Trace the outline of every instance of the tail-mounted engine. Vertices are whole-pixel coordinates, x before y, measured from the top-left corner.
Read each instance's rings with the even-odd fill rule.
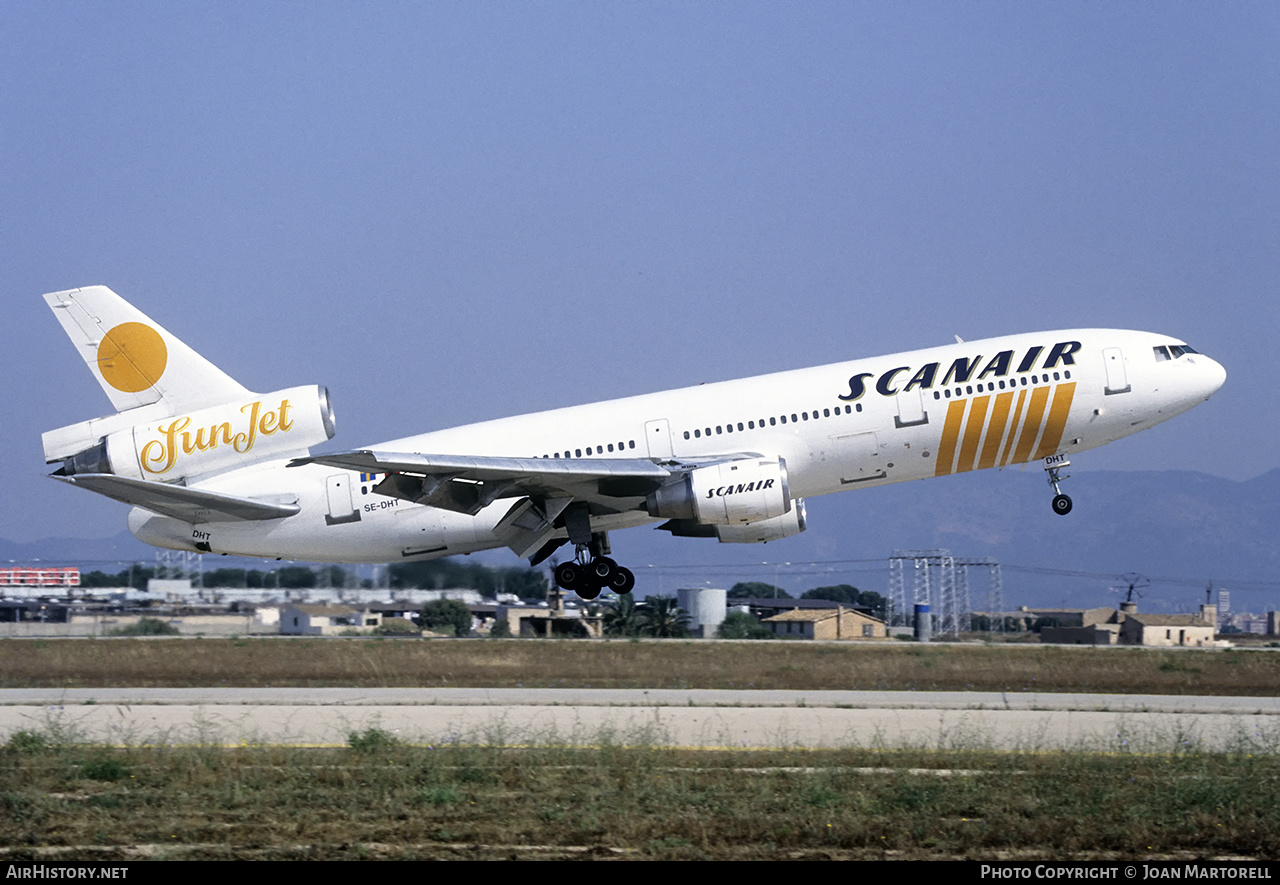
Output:
[[[719,463],[693,470],[649,495],[646,500],[646,507],[650,516],[689,521],[703,525],[732,526],[751,524],[778,517],[789,512],[792,504],[788,483],[785,460],[778,459],[746,459]]]
[[[174,482],[245,466],[266,459],[300,453],[331,438],[336,428],[327,388],[305,385],[184,414],[156,419],[107,434],[94,445],[66,458],[56,474],[110,473],[130,478]],[[123,419],[127,412],[112,417]]]

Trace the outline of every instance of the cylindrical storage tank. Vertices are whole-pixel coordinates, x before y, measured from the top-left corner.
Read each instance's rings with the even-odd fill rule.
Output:
[[[694,634],[700,638],[713,638],[718,628],[725,620],[727,608],[727,590],[716,588],[686,588],[677,590],[677,605],[690,616],[689,625]]]
[[[931,640],[931,616],[929,604],[916,604],[914,609],[915,611],[915,637],[917,641],[923,642],[927,642]]]

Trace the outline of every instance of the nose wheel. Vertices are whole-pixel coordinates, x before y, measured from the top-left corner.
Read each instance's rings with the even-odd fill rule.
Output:
[[[1052,503],[1052,510],[1059,515],[1066,515],[1071,512],[1073,506],[1072,499],[1061,491],[1059,484],[1070,476],[1061,476],[1060,471],[1071,464],[1064,456],[1052,456],[1045,459],[1045,470],[1048,475],[1048,480],[1055,493]]]

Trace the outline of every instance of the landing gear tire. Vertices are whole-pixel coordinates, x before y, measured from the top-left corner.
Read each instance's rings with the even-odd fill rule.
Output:
[[[1064,494],[1058,494],[1053,499],[1052,506],[1055,513],[1059,515],[1065,515],[1071,512],[1073,506],[1072,499],[1068,496]]]
[[[598,597],[602,589],[608,589],[619,594],[625,594],[631,592],[635,585],[635,576],[629,569],[619,566],[611,558],[601,556],[594,559],[589,563],[583,564],[576,561],[563,562],[555,567],[553,575],[556,583],[561,589],[573,592],[586,601]]]
[[[595,578],[606,584],[611,583],[613,575],[617,572],[618,567],[615,561],[607,557],[602,556],[593,559],[588,567]]]
[[[608,585],[609,589],[618,594],[626,594],[632,591],[635,585],[635,581],[634,574],[628,569],[624,567],[617,567]]]
[[[586,570],[576,562],[571,561],[557,565],[554,571],[555,582],[563,589],[579,592],[579,588],[585,585],[588,576]]]

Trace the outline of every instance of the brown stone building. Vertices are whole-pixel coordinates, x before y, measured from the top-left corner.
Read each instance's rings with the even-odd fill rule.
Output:
[[[763,619],[761,623],[773,630],[775,637],[832,640],[888,640],[888,630],[884,621],[850,608],[839,606],[833,609],[797,609],[777,614]]]

